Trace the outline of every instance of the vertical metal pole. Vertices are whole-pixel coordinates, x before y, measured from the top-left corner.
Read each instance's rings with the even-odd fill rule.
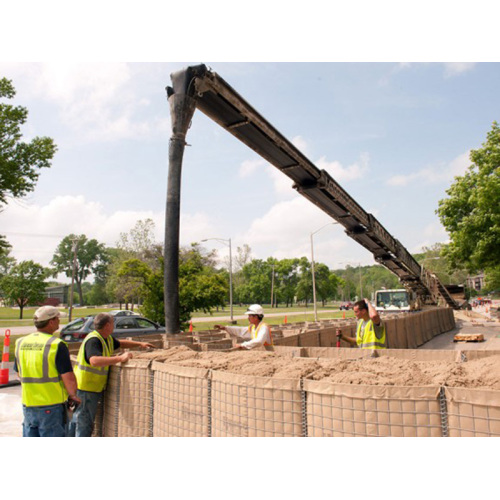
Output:
[[[232,255],[231,238],[229,238],[229,256],[230,286],[230,309],[231,323],[233,323],[233,289],[232,268]]]
[[[317,320],[317,311],[316,296],[315,275],[314,259],[313,246],[313,234],[315,233],[311,233],[310,240],[311,238],[311,262],[312,280],[313,292],[314,312],[314,316],[316,322]]]
[[[68,317],[68,322],[69,324],[72,320],[73,301],[74,289],[75,267],[76,269],[76,254],[78,243],[78,239],[74,239],[76,240],[73,240],[73,249],[72,247],[73,253],[72,276],[70,294],[69,312]]]
[[[194,75],[183,72],[172,75],[174,88],[167,87],[171,116],[172,133],[169,146],[169,166],[165,226],[164,264],[165,316],[165,325],[167,334],[173,334],[180,333],[179,292],[179,245],[180,223],[180,202],[182,162],[186,143],[185,139],[196,105],[195,99],[187,94]]]

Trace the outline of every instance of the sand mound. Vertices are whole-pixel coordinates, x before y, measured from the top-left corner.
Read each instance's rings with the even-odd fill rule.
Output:
[[[428,385],[473,388],[482,388],[500,390],[500,355],[462,363],[435,361],[415,361],[386,357],[354,360],[294,358],[286,357],[274,352],[253,351],[243,352],[196,352],[183,345],[165,350],[157,350],[145,353],[134,353],[134,358],[155,360],[184,366],[223,371],[237,374],[290,379],[302,378],[316,380],[327,380],[333,383],[375,385],[412,386],[424,386]]]

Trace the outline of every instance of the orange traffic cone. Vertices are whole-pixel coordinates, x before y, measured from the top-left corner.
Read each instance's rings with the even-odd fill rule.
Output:
[[[0,385],[4,385],[8,384],[9,380],[9,369],[7,365],[9,358],[10,334],[10,330],[7,329],[5,332],[1,367],[0,372]]]
[[[342,316],[344,320],[345,318],[345,311],[343,311],[343,316]]]
[[[192,319],[190,322],[189,328],[189,332],[192,333],[193,329]]]
[[[284,323],[287,324],[287,317],[285,314]]]

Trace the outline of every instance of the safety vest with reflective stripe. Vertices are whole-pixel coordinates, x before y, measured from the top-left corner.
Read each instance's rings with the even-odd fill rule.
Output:
[[[358,347],[366,349],[386,349],[386,337],[385,326],[382,322],[382,333],[380,338],[377,337],[375,333],[373,321],[369,320],[365,325],[363,333],[362,334],[362,330],[363,320],[359,320],[357,326],[357,330],[356,339]]]
[[[29,407],[61,404],[66,401],[68,394],[56,366],[55,360],[58,348],[62,340],[48,333],[38,332],[17,340],[15,349],[19,376],[22,384],[22,404]]]
[[[85,346],[88,341],[93,338],[98,338],[102,344],[104,357],[109,357],[113,355],[114,349],[113,338],[110,336],[105,340],[96,330],[86,336],[79,350],[76,364],[74,368],[74,372],[76,377],[78,389],[90,392],[101,392],[105,389],[107,382],[109,370],[109,366],[99,367],[94,367],[85,361]]]
[[[260,322],[256,329],[255,325],[252,325],[250,331],[252,338],[252,339],[256,339],[259,331],[262,326],[267,326],[264,322]],[[271,331],[271,330],[268,326],[270,341],[272,343],[264,342],[264,346],[267,346],[274,345],[273,342]]]

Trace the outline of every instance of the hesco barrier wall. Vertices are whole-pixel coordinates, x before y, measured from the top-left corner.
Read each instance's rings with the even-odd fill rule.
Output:
[[[386,327],[386,339],[388,348],[397,349],[416,349],[436,336],[455,328],[455,320],[452,308],[434,308],[416,313],[401,313],[384,315],[382,319]],[[356,319],[339,320],[341,319],[313,324],[298,323],[287,325],[282,325],[279,331],[279,338],[274,337],[274,344],[280,346],[317,347],[335,347],[337,341],[336,332],[339,328],[345,336],[356,337]],[[349,343],[342,341],[341,347],[351,347]],[[272,328],[273,333],[277,329]]]
[[[104,400],[104,416],[96,426],[95,435],[109,437],[323,437],[380,436],[415,437],[500,436],[500,390],[476,389],[458,387],[432,386],[355,385],[333,383],[326,380],[286,379],[245,375],[223,371],[183,366],[156,360],[132,359],[128,363],[111,367],[110,377]],[[394,356],[410,360],[452,362],[462,367],[469,358],[477,359],[500,355],[500,351],[449,351],[377,350],[377,355],[384,357]],[[276,347],[274,355],[304,359],[312,357],[320,359],[334,358],[354,360],[370,357],[374,351],[351,349]]]

